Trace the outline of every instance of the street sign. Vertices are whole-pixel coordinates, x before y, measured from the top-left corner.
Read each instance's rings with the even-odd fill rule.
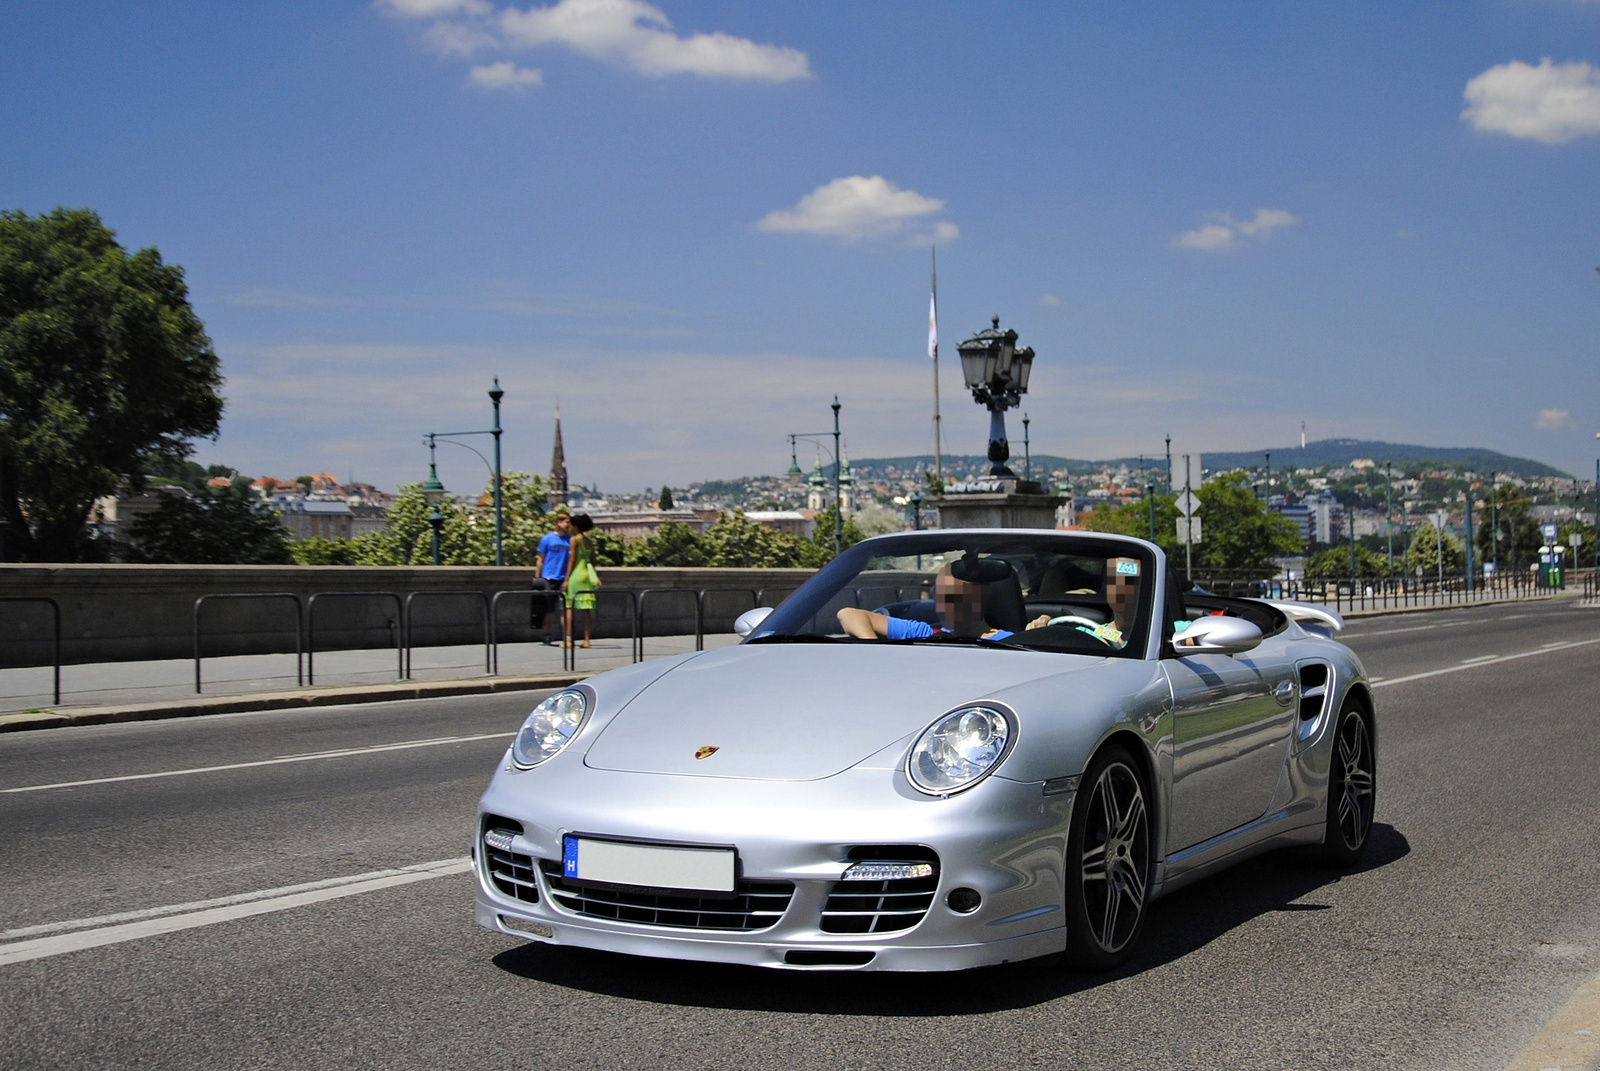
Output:
[[[1172,458],[1169,476],[1172,490],[1177,493],[1187,487],[1198,488],[1203,484],[1203,466],[1201,454],[1188,454],[1188,469],[1186,475],[1184,455],[1176,454]]]
[[[1583,538],[1580,532],[1574,531],[1569,534],[1569,544],[1575,548],[1581,546],[1583,542]]]
[[[1202,523],[1200,517],[1178,517],[1176,523],[1177,543],[1182,544],[1199,544],[1202,540]]]
[[[1554,546],[1558,541],[1558,530],[1556,524],[1544,524],[1542,528],[1545,546]]]
[[[1179,513],[1185,517],[1191,516],[1200,507],[1200,501],[1194,492],[1185,490],[1177,496],[1176,505]]]
[[[1428,515],[1433,526],[1438,530],[1442,531],[1448,520],[1448,513],[1445,511],[1438,511]]]

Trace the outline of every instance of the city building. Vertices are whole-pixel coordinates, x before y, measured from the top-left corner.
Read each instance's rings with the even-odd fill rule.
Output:
[[[341,498],[319,494],[310,496],[274,498],[273,505],[293,540],[301,540],[314,537],[330,539],[351,539],[353,532],[353,508]]]
[[[756,510],[743,513],[749,520],[801,538],[811,538],[815,528],[814,518],[805,512],[794,510]]]
[[[668,510],[654,509],[591,514],[596,530],[627,539],[637,539],[655,535],[665,523],[674,522],[688,526],[698,535],[716,522],[719,511],[715,509],[676,509]]]

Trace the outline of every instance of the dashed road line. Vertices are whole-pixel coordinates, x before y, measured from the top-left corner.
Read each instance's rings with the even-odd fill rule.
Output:
[[[1496,664],[1600,643],[1600,637],[1588,639],[1564,642],[1558,646],[1546,646],[1538,649],[1505,655],[1484,656],[1453,666],[1387,679],[1368,679],[1372,687],[1382,687],[1474,669]]]

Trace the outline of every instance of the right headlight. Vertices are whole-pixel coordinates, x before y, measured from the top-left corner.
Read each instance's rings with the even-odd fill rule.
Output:
[[[988,775],[999,765],[1015,735],[1015,729],[1007,713],[995,707],[975,703],[947,713],[933,723],[919,736],[908,757],[907,774],[914,787],[929,794],[943,796],[966,789]]]
[[[557,693],[540,702],[528,716],[517,733],[512,746],[512,758],[519,767],[527,768],[540,764],[560,752],[571,740],[581,726],[587,711],[587,700],[582,692],[570,690]]]

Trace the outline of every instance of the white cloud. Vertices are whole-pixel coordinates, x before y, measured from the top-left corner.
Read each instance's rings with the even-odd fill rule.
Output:
[[[1536,430],[1560,430],[1570,428],[1574,426],[1570,416],[1570,410],[1553,408],[1540,410],[1533,425]]]
[[[482,50],[498,48],[500,43],[498,38],[478,24],[461,22],[438,21],[423,34],[424,43],[441,55],[469,57]]]
[[[1197,228],[1183,232],[1173,238],[1172,246],[1205,251],[1223,251],[1233,248],[1242,239],[1265,240],[1274,230],[1300,223],[1299,218],[1282,209],[1258,208],[1253,218],[1239,221],[1226,213],[1209,213],[1204,217],[1207,221]]]
[[[897,187],[882,177],[854,175],[830,181],[802,197],[793,208],[772,211],[756,223],[758,229],[771,232],[810,233],[851,241],[901,233],[910,224],[941,211],[946,202]],[[952,241],[959,233],[955,225],[941,222],[935,225],[928,237],[937,240]]]
[[[398,16],[409,18],[435,18],[460,14],[477,15],[487,14],[493,7],[485,0],[374,0],[373,6]]]
[[[1555,64],[1547,56],[1536,66],[1515,60],[1487,70],[1468,81],[1463,94],[1468,105],[1459,116],[1479,131],[1554,144],[1600,133],[1600,70],[1583,61]]]
[[[1047,293],[1040,295],[1039,302],[1040,305],[1046,307],[1059,307],[1061,303],[1060,298],[1054,294]]]
[[[510,61],[500,61],[485,65],[475,66],[470,70],[467,81],[471,85],[487,89],[521,90],[531,86],[542,85],[543,79],[540,70],[520,67]]]
[[[687,73],[703,77],[781,82],[810,76],[807,54],[794,48],[763,44],[719,32],[677,36],[663,11],[641,0],[560,0],[555,5],[525,9],[507,8],[498,14],[499,26],[509,44],[528,46],[559,44],[587,56],[623,65],[639,74],[657,77]]]

